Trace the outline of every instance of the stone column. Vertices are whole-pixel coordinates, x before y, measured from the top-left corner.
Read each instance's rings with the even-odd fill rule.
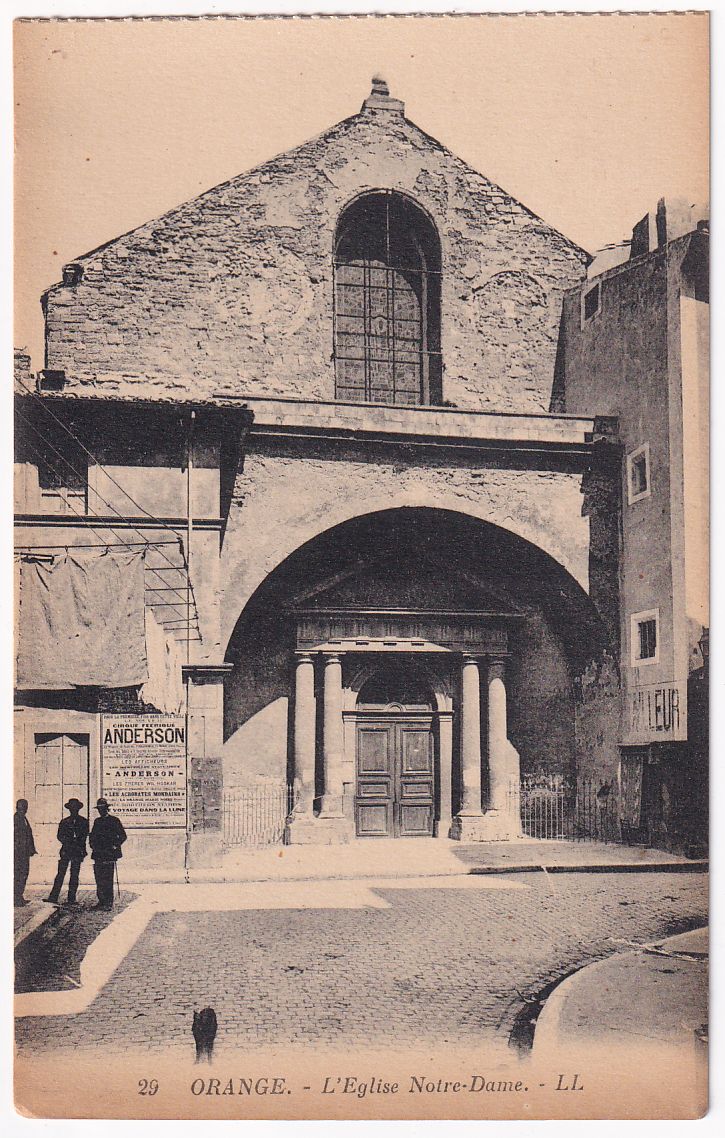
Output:
[[[453,732],[452,711],[438,713],[439,770],[440,774],[440,816],[438,820],[436,833],[439,838],[446,839],[450,837],[452,818],[452,768]]]
[[[503,660],[491,659],[488,665],[488,758],[490,796],[489,809],[502,812],[506,812],[509,786],[507,720],[507,699],[505,683],[505,665]]]
[[[323,739],[324,795],[322,805],[321,816],[342,817],[342,798],[343,792],[342,779],[343,741],[342,701],[342,665],[340,653],[329,653],[324,655],[324,678]]]
[[[519,791],[520,779],[519,754],[507,738],[507,696],[505,682],[505,663],[503,659],[492,658],[488,664],[488,756],[490,795],[489,810],[486,816],[490,826],[491,839],[510,840],[521,835]]]
[[[478,661],[472,657],[464,657],[462,668],[461,711],[461,785],[462,797],[460,814],[468,817],[481,815],[481,743],[480,720],[480,681]]]
[[[294,721],[294,761],[296,802],[296,813],[312,817],[315,794],[315,737],[316,707],[314,687],[314,659],[311,653],[296,653]]]

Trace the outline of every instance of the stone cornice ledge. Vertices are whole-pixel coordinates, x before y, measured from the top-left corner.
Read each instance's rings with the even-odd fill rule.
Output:
[[[223,681],[226,677],[230,675],[234,668],[234,663],[221,662],[223,663],[202,663],[186,664],[182,665],[182,675],[185,680],[189,678],[197,682],[216,682]]]
[[[411,407],[266,398],[245,395],[244,400],[255,413],[251,435],[310,437],[350,441],[363,436],[367,441],[404,442],[409,444],[483,447],[499,449],[503,447],[587,452],[591,449],[595,418],[556,415],[474,411],[437,407]]]

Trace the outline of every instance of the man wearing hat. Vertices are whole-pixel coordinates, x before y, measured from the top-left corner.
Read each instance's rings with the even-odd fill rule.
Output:
[[[57,838],[60,843],[58,870],[49,895],[46,900],[54,904],[58,904],[66,872],[70,864],[70,873],[67,898],[67,905],[75,905],[81,864],[87,855],[86,842],[89,831],[89,821],[79,813],[84,803],[72,796],[64,805],[69,812],[69,816],[62,819],[58,827]]]
[[[99,798],[96,806],[99,816],[94,822],[89,839],[92,852],[98,899],[96,908],[110,910],[113,906],[114,867],[118,859],[122,857],[121,847],[127,836],[119,819],[109,813],[109,806],[106,798]]]
[[[23,897],[30,867],[30,858],[36,854],[32,829],[27,818],[28,801],[20,798],[16,803],[16,811],[14,817],[14,903],[15,907],[20,907],[31,903]]]

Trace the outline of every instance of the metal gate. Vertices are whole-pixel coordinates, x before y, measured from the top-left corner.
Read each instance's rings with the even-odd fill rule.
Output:
[[[510,795],[519,797],[523,833],[528,836],[548,840],[593,840],[603,842],[620,842],[622,838],[620,819],[621,808],[619,788],[616,783],[581,777],[575,780],[560,774],[522,775],[520,786],[512,787]]]
[[[294,808],[295,801],[294,788],[284,783],[245,787],[225,788],[223,792],[222,808],[223,822],[223,840],[225,846],[263,847],[283,843],[287,818]]]
[[[566,783],[562,775],[550,775],[528,776],[524,775],[521,779],[520,792],[520,803],[522,830],[527,836],[551,840],[564,839],[571,837],[570,819],[571,807],[571,797],[567,792]]]

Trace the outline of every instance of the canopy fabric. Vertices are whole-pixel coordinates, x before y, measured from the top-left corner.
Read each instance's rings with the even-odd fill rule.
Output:
[[[182,675],[182,653],[181,646],[172,633],[167,631],[157,622],[152,607],[148,606],[146,610],[146,646],[149,678],[141,689],[140,698],[143,703],[154,707],[161,712],[177,715],[183,710],[185,699],[185,690]]]
[[[144,551],[107,549],[103,551],[71,550],[49,562],[26,556],[20,562],[17,687],[28,689],[67,689],[82,686],[94,686],[114,688],[140,685],[148,679],[144,603]]]

